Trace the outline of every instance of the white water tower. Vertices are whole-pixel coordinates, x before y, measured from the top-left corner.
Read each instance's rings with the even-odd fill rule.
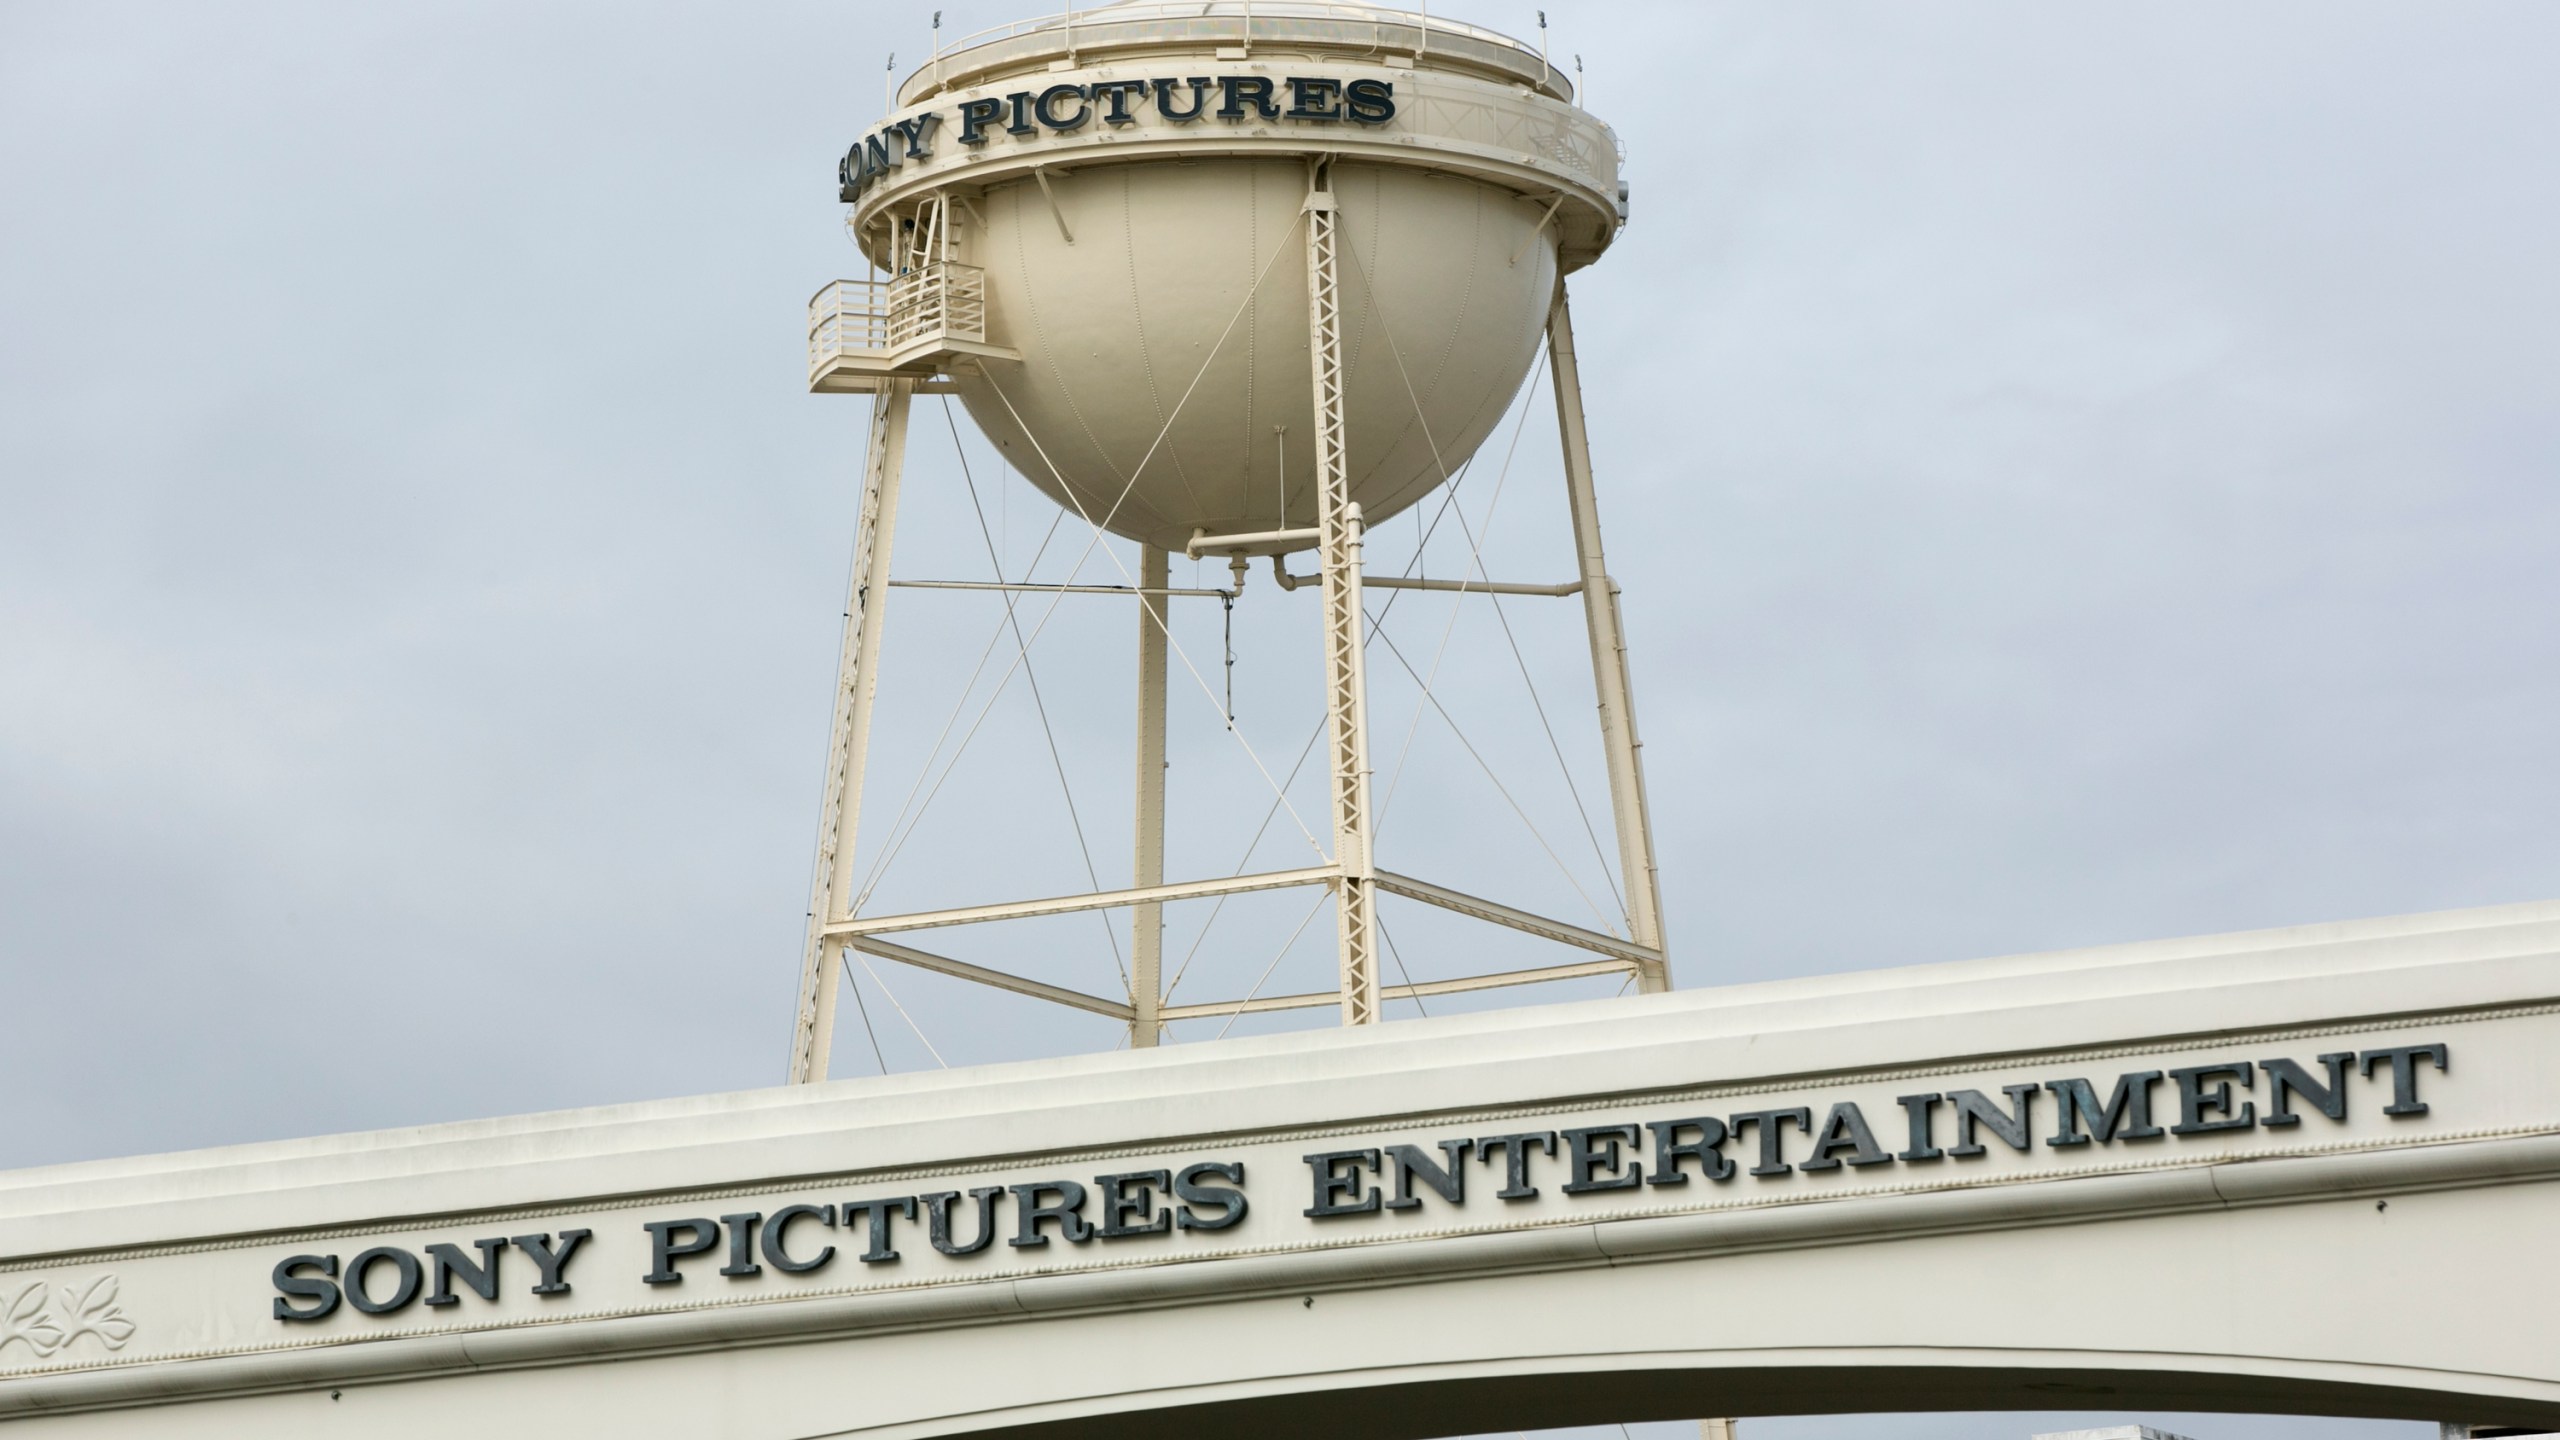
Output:
[[[1334,891],[1343,1023],[1376,1023],[1384,998],[1611,973],[1654,991],[1669,983],[1616,590],[1604,566],[1564,277],[1601,256],[1627,218],[1616,142],[1539,50],[1481,28],[1356,3],[1133,2],[991,30],[941,52],[899,86],[891,114],[862,131],[839,167],[851,232],[882,278],[834,282],[811,302],[810,389],[874,397],[790,1079],[825,1079],[846,949],[1113,1015],[1140,1048],[1157,1043],[1166,1020],[1247,1009],[1239,1000],[1167,1008],[1160,976],[1164,904],[1252,890],[1321,885]],[[897,915],[852,914],[853,863],[910,401],[917,393],[954,395],[1029,481],[1087,523],[1139,543],[1135,883],[1128,889]],[[1362,608],[1364,586],[1578,595],[1586,613],[1624,899],[1624,933],[1604,933],[1380,868],[1372,854]],[[1281,585],[1320,588],[1333,847],[1325,865],[1168,884],[1163,869],[1165,683],[1169,555],[1226,557],[1241,588],[1249,560],[1266,556]],[[1562,586],[1363,575],[1362,531],[1446,485],[1508,409],[1544,345],[1551,360],[1579,575]],[[1070,991],[920,949],[927,931],[987,921],[1122,907],[1134,912],[1127,999]],[[1382,989],[1375,908],[1381,891],[1509,926],[1588,952],[1575,964]]]

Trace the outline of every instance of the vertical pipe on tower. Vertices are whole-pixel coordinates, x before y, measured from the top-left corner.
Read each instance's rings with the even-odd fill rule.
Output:
[[[889,380],[875,396],[846,607],[835,708],[788,1081],[798,1085],[827,1079],[842,965],[843,944],[827,936],[826,927],[850,918],[854,861],[870,723],[877,687],[887,585],[911,397],[911,381]]]
[[[1566,287],[1559,278],[1548,324],[1553,384],[1605,755],[1632,942],[1660,952],[1664,947],[1659,888],[1618,592],[1606,569]],[[1669,990],[1667,959],[1640,966],[1640,988],[1649,993]]]
[[[1168,642],[1164,591],[1169,587],[1169,553],[1160,547],[1142,545],[1139,594],[1134,887],[1148,887],[1164,883],[1164,832],[1166,797],[1166,726]],[[1161,903],[1144,903],[1132,907],[1131,1043],[1134,1049],[1158,1046],[1161,1032],[1163,908]]]

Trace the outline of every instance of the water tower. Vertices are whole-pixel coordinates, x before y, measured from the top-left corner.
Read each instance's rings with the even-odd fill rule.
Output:
[[[1397,996],[1617,973],[1649,991],[1668,987],[1659,902],[1616,591],[1604,564],[1564,276],[1600,257],[1627,218],[1617,141],[1539,49],[1486,30],[1364,4],[1197,1],[1121,4],[1005,27],[943,49],[896,88],[890,114],[862,132],[839,165],[850,230],[879,276],[828,284],[810,305],[809,388],[873,398],[790,1079],[825,1079],[846,949],[1111,1015],[1148,1047],[1171,1018],[1235,1012],[1244,1002],[1168,1007],[1161,990],[1162,906],[1185,899],[1300,885],[1333,891],[1339,961],[1338,1003],[1343,1024],[1372,1024]],[[1134,885],[1127,889],[899,915],[854,914],[852,874],[910,403],[932,393],[954,395],[1029,481],[1085,523],[1138,544],[1129,593],[1139,634]],[[1626,915],[1622,934],[1605,933],[1380,868],[1372,854],[1362,596],[1366,586],[1578,595],[1585,612]],[[1240,590],[1250,561],[1266,558],[1280,587],[1320,589],[1332,843],[1328,863],[1302,869],[1166,882],[1163,855],[1167,611],[1171,553],[1226,559]],[[1444,486],[1510,406],[1544,345],[1551,366],[1579,576],[1563,585],[1362,575],[1362,531]],[[1117,907],[1133,913],[1128,997],[1093,996],[943,956],[911,943],[944,926]],[[1375,909],[1381,891],[1521,930],[1589,953],[1575,963],[1381,989]]]

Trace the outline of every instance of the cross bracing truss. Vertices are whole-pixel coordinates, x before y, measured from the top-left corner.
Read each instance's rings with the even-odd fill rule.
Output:
[[[1136,1019],[1138,1005],[1054,985],[880,938],[891,934],[1108,909],[1130,908],[1244,893],[1319,886],[1339,891],[1342,871],[1334,865],[842,921],[822,927],[822,936],[871,956],[1128,1022]],[[1663,963],[1660,951],[1395,872],[1375,871],[1374,889],[1598,954],[1600,959],[1455,978],[1377,987],[1381,1002],[1601,976],[1635,976]],[[1339,990],[1171,1005],[1158,996],[1155,1015],[1160,1022],[1340,1005],[1343,993]]]

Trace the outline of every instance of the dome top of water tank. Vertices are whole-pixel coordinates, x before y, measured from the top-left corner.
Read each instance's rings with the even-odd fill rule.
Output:
[[[912,106],[949,91],[1060,69],[1107,65],[1115,58],[1156,58],[1194,50],[1205,58],[1250,59],[1256,46],[1292,57],[1354,59],[1450,72],[1502,84],[1524,86],[1557,101],[1573,102],[1572,80],[1531,45],[1487,28],[1387,7],[1330,0],[1122,0],[1115,4],[1068,11],[984,30],[957,40],[907,76],[897,91],[899,107]]]
[[[1629,217],[1624,148],[1608,125],[1573,102],[1573,85],[1533,47],[1492,31],[1411,12],[1334,0],[1131,0],[988,29],[944,47],[906,79],[896,105],[862,131],[842,157],[838,177],[856,241],[876,265],[894,271],[891,218],[946,190],[971,203],[1011,179],[1034,179],[1047,188],[1077,170],[1132,162],[1258,155],[1308,162],[1342,158],[1467,177],[1497,185],[1544,209],[1567,273],[1592,262],[1610,245]]]

